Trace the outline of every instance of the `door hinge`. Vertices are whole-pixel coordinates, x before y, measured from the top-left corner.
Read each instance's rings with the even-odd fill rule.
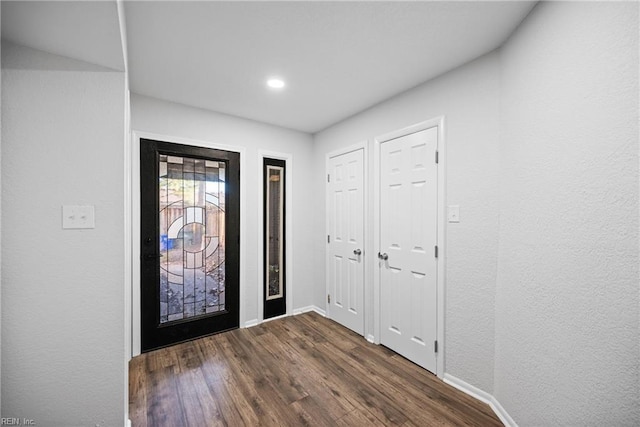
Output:
[[[436,149],[435,154],[435,163],[438,164],[439,162],[439,153]]]
[[[328,294],[327,297],[327,303],[329,304],[331,303],[330,294]]]
[[[330,243],[330,235],[327,235],[327,243]]]
[[[436,341],[438,340],[434,341],[434,352],[437,353],[438,351],[438,341]]]
[[[438,258],[438,247],[436,244],[435,249],[434,253],[435,251],[435,258]]]
[[[327,174],[327,182],[330,183],[330,174]]]

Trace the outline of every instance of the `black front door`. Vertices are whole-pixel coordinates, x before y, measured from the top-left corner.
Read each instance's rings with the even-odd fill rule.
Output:
[[[143,352],[210,334],[239,327],[239,220],[240,216],[239,153],[150,140],[141,138],[141,187],[141,344]]]

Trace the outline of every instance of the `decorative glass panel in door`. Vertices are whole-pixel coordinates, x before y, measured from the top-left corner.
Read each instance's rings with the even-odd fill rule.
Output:
[[[264,319],[286,314],[285,263],[285,161],[281,160],[265,158],[263,163],[264,181],[264,262],[265,271],[264,276]]]
[[[141,160],[142,314],[142,347],[144,351],[224,330],[238,327],[238,312],[239,160],[236,153],[141,139]]]

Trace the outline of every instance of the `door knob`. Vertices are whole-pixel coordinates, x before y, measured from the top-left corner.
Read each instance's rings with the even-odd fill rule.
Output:
[[[380,254],[382,253],[378,253],[378,258],[385,261],[388,260],[388,254],[386,253]]]
[[[363,252],[359,249],[356,249],[353,251],[354,255],[360,256],[362,253]]]

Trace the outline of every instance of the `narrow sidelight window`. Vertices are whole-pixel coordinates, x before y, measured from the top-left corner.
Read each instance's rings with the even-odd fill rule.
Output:
[[[286,217],[285,210],[285,161],[281,160],[265,158],[263,166],[264,180],[264,303],[264,319],[285,314],[286,310],[285,295],[286,297],[285,276],[285,221]]]

